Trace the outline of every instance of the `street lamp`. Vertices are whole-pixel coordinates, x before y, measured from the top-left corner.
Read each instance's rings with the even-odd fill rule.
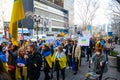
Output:
[[[34,21],[37,25],[37,43],[38,41],[38,26],[40,22],[41,16],[34,15],[33,19],[34,17]]]
[[[47,27],[47,18],[44,18],[44,31],[46,35]]]

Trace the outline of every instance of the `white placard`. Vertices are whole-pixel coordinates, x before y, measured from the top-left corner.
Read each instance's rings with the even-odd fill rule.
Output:
[[[55,41],[56,41],[54,37],[47,37],[46,39],[46,43],[55,43]]]
[[[78,45],[83,46],[89,46],[90,40],[90,38],[86,37],[79,37],[78,41]]]
[[[92,37],[90,32],[88,31],[83,31],[82,33],[84,37],[92,38],[90,37]]]

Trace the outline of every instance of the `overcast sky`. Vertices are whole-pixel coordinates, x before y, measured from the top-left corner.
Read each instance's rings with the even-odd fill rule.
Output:
[[[93,25],[100,25],[109,24],[110,22],[109,9],[108,11],[109,7],[109,1],[112,1],[110,0],[100,0],[100,8],[97,12],[96,15],[97,15],[93,22]]]

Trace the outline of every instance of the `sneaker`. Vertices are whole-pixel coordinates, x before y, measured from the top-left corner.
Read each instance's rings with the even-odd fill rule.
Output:
[[[78,73],[76,72],[72,74],[76,75]]]

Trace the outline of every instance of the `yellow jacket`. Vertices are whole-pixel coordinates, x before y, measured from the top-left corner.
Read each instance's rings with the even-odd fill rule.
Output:
[[[58,59],[61,70],[62,69],[66,67],[66,61],[67,63],[66,55],[62,52],[60,55],[60,57]],[[54,62],[55,63],[57,52],[53,54],[55,55],[52,56],[52,62]]]

